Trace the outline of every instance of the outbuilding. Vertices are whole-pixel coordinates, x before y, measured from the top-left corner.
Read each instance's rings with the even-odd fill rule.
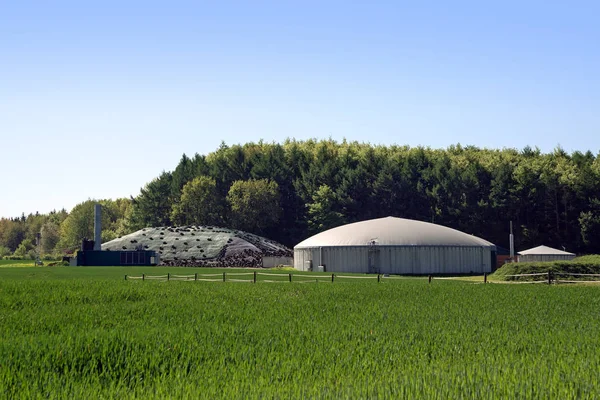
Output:
[[[534,248],[522,251],[518,253],[518,262],[538,262],[562,260],[573,260],[576,256],[575,254],[565,251],[556,249],[546,246],[542,245]]]
[[[298,244],[294,249],[294,267],[299,270],[323,270],[329,272],[373,273],[418,275],[423,274],[453,274],[486,273],[491,272],[496,263],[496,246],[488,241],[460,231],[439,225],[420,221],[393,217],[387,217],[348,224],[325,231],[311,237]]]

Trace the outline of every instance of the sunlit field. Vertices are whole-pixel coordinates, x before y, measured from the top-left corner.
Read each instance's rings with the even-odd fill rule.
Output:
[[[600,396],[599,382],[600,288],[563,285],[503,285],[464,281],[420,279],[339,279],[332,281],[268,283],[124,280],[124,275],[211,272],[215,270],[184,268],[102,268],[0,268],[0,398],[163,398],[168,397],[209,398],[592,398]]]

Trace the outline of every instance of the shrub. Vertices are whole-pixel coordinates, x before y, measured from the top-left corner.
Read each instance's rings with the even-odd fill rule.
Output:
[[[12,253],[8,247],[4,246],[0,246],[0,259],[1,259],[6,256],[10,255]]]
[[[25,256],[29,259],[34,260],[37,258],[37,252],[33,249],[32,249],[27,252],[27,256]]]
[[[578,262],[593,263],[598,263],[596,264],[600,265],[600,255],[584,255],[586,256],[581,256],[574,259],[573,262]]]
[[[19,245],[15,251],[14,254],[16,256],[23,257],[20,259],[32,259],[32,250],[33,252],[33,256],[35,259],[35,253],[33,244],[31,240],[29,239],[24,239]]]
[[[495,272],[494,275],[505,280],[530,280],[535,278],[529,277],[512,277],[508,275],[544,273],[550,272],[553,273],[575,273],[596,274],[600,274],[600,263],[596,262],[584,262],[572,260],[573,261],[528,262],[510,263],[504,265]]]
[[[3,257],[4,260],[23,260],[26,259],[21,256],[13,255],[8,255]]]

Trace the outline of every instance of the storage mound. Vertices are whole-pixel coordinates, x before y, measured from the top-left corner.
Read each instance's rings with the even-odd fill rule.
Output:
[[[263,257],[293,257],[292,250],[277,242],[252,234],[242,231],[210,226],[183,226],[181,227],[166,227],[146,228],[102,244],[102,250],[111,251],[136,250],[155,250],[160,256],[160,265],[232,267],[261,267]]]

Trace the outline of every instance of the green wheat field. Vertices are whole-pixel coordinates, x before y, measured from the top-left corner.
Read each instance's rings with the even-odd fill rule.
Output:
[[[134,268],[0,267],[0,398],[267,398],[288,399],[313,398],[413,398],[436,399],[465,398],[479,399],[506,398],[600,398],[600,288],[590,286],[485,284],[465,281],[414,279],[382,280],[340,279],[335,281],[270,283],[153,281],[124,280],[124,275],[211,272],[215,270],[164,268]]]

